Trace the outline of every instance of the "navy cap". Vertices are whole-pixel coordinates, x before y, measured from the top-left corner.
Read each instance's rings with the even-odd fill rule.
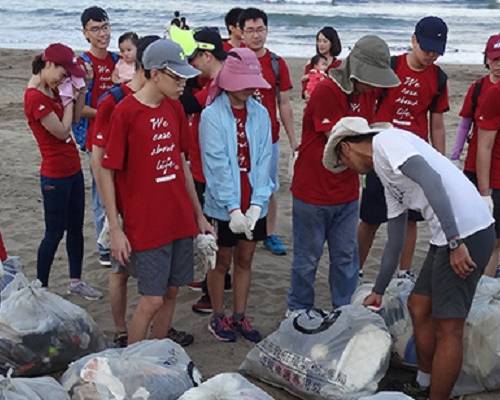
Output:
[[[430,52],[435,52],[441,55],[444,54],[446,45],[448,28],[445,22],[438,17],[430,16],[422,19],[418,22],[415,28],[415,34],[417,41],[422,49],[422,50]]]

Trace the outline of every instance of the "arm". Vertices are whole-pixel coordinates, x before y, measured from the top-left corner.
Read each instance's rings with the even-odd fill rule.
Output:
[[[292,150],[296,150],[298,146],[296,141],[294,124],[293,111],[288,92],[280,92],[280,101],[278,105],[279,109],[280,118],[283,124],[284,128],[289,140],[290,145]]]
[[[491,194],[490,179],[491,161],[492,151],[495,141],[497,131],[493,131],[480,129],[478,131],[478,141],[477,152],[476,169],[478,185],[478,190],[482,196],[488,196]]]
[[[465,142],[471,127],[472,123],[472,118],[462,117],[457,128],[455,142],[450,156],[451,160],[458,160],[463,150]]]
[[[120,82],[120,80],[117,66],[116,65],[112,73],[112,77],[111,78],[113,83],[115,83],[115,84]]]
[[[101,176],[103,169],[101,162],[105,152],[103,148],[100,147],[93,144],[92,149],[90,162],[93,175],[96,182],[97,189],[102,198],[103,189]]]
[[[431,113],[430,120],[430,136],[431,142],[435,149],[439,151],[443,156],[445,153],[445,148],[446,134],[443,115],[442,113]]]
[[[47,130],[50,133],[58,139],[62,140],[66,140],[70,135],[71,131],[71,127],[73,120],[73,113],[74,107],[73,102],[69,102],[64,108],[64,113],[61,121],[58,116],[53,111],[51,112],[40,120],[41,123]]]
[[[86,118],[91,118],[91,119],[95,117],[96,113],[97,110],[87,105],[84,105],[81,113],[81,117]]]
[[[81,119],[82,115],[83,108],[85,104],[85,98],[87,91],[86,92],[86,87],[76,91],[76,98],[74,107],[73,118],[73,123],[76,123]]]
[[[256,150],[257,159],[254,166],[256,173],[256,178],[253,184],[251,200],[251,204],[256,205],[262,208],[264,204],[268,201],[272,193],[270,175],[271,164],[272,144],[271,125],[269,116],[267,110],[262,109],[262,122],[259,128],[259,132],[249,132],[248,134],[260,139],[260,143],[257,144],[257,152]]]

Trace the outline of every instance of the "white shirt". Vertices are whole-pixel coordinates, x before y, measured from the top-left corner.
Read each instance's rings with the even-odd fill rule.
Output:
[[[412,156],[419,155],[440,175],[445,190],[449,198],[460,237],[464,238],[490,226],[494,221],[487,207],[474,186],[465,175],[446,158],[426,142],[413,133],[395,128],[391,128],[383,131],[373,137],[373,159],[374,169],[384,187],[387,206],[387,217],[391,219],[396,217],[408,209],[420,211],[426,221],[428,221],[432,236],[430,242],[439,246],[446,245],[447,241],[438,219],[419,185],[404,175],[399,168]]]

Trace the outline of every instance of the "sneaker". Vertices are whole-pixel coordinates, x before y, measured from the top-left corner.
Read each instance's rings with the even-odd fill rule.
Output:
[[[194,339],[193,335],[190,334],[186,332],[177,330],[173,328],[169,328],[171,329],[168,331],[167,338],[172,340],[183,347],[186,347],[193,343]]]
[[[287,251],[286,247],[280,238],[276,235],[268,235],[264,241],[264,247],[269,250],[272,254],[277,255],[286,255]]]
[[[412,382],[403,384],[401,391],[407,395],[411,397],[416,400],[426,400],[429,398],[430,394],[430,387],[425,388],[421,386],[415,381]]]
[[[495,278],[500,278],[500,266],[497,266],[495,273],[495,277],[494,275]]]
[[[234,330],[238,332],[246,339],[252,342],[256,343],[262,340],[262,336],[261,336],[260,332],[252,327],[248,318],[245,316],[239,321],[235,321],[232,317],[230,320]]]
[[[115,348],[123,348],[127,347],[128,343],[128,336],[127,332],[117,332],[114,334],[113,341]]]
[[[80,296],[88,300],[97,300],[103,297],[102,293],[88,284],[82,281],[78,281],[77,283],[71,283],[68,287],[67,294],[75,294]]]
[[[209,322],[208,326],[208,330],[214,335],[217,340],[225,342],[236,342],[236,335],[232,327],[229,319],[225,316],[218,316],[216,317],[212,317]]]
[[[228,292],[232,291],[232,278],[230,273],[229,272],[225,274],[225,281],[224,288],[224,292]]]
[[[99,259],[99,263],[103,266],[110,267],[111,265],[111,257],[109,253],[105,253],[107,254],[100,254]]]
[[[206,314],[212,313],[213,311],[210,298],[208,294],[206,294],[201,296],[197,302],[192,305],[192,311],[197,313]]]
[[[402,270],[397,273],[397,278],[400,279],[408,279],[414,281],[415,281],[416,277],[414,273],[412,271],[408,270]]]
[[[294,318],[300,314],[307,311],[306,309],[297,309],[295,310],[287,309],[285,313],[285,318],[289,319],[290,318]]]
[[[203,281],[193,281],[187,285],[188,288],[194,291],[202,291],[203,283]]]

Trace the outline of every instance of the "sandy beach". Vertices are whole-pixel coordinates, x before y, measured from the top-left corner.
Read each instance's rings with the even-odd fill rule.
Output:
[[[32,57],[37,52],[29,50],[0,50],[0,150],[0,226],[9,254],[21,256],[27,275],[31,278],[36,277],[36,251],[43,233],[44,223],[39,181],[39,154],[37,146],[24,118],[23,107],[23,92],[30,75]],[[292,257],[291,196],[289,190],[288,164],[289,148],[286,136],[282,134],[281,159],[281,188],[278,196],[279,204],[279,233],[290,248],[287,256],[273,256],[259,245],[255,256],[253,280],[249,301],[248,314],[254,318],[253,322],[265,336],[275,330],[283,317],[286,307],[286,295],[289,285],[289,273]],[[233,344],[217,342],[207,330],[208,317],[195,314],[191,311],[191,305],[200,294],[183,288],[179,296],[174,325],[178,329],[187,330],[195,335],[195,343],[186,349],[205,378],[227,371],[235,371],[253,345],[242,339]],[[112,336],[113,326],[107,294],[102,300],[91,302],[67,295],[68,271],[65,244],[61,243],[52,268],[50,283],[51,290],[84,307],[107,335]],[[481,65],[443,65],[449,77],[450,109],[445,118],[447,133],[447,150],[452,148],[460,108],[468,85],[486,71]],[[82,164],[86,180],[87,194],[84,235],[85,239],[84,279],[106,293],[108,270],[99,265],[95,244],[95,234],[90,207],[90,176],[87,157],[82,154]],[[301,59],[288,59],[295,87],[292,93],[297,137],[300,137],[303,103],[300,97],[300,79],[305,61]],[[316,306],[329,308],[327,269],[327,258],[323,257],[318,273],[316,290]],[[367,278],[373,279],[379,264],[385,239],[385,229],[381,229],[366,264]],[[426,252],[429,235],[423,222],[419,227],[419,235],[414,261],[415,268],[420,266]],[[259,385],[276,399],[289,399],[292,395],[259,382]],[[137,298],[135,281],[131,280],[129,284],[129,315],[133,311]],[[499,399],[499,392],[467,396],[466,399]],[[231,295],[226,293],[226,307],[231,309]]]

